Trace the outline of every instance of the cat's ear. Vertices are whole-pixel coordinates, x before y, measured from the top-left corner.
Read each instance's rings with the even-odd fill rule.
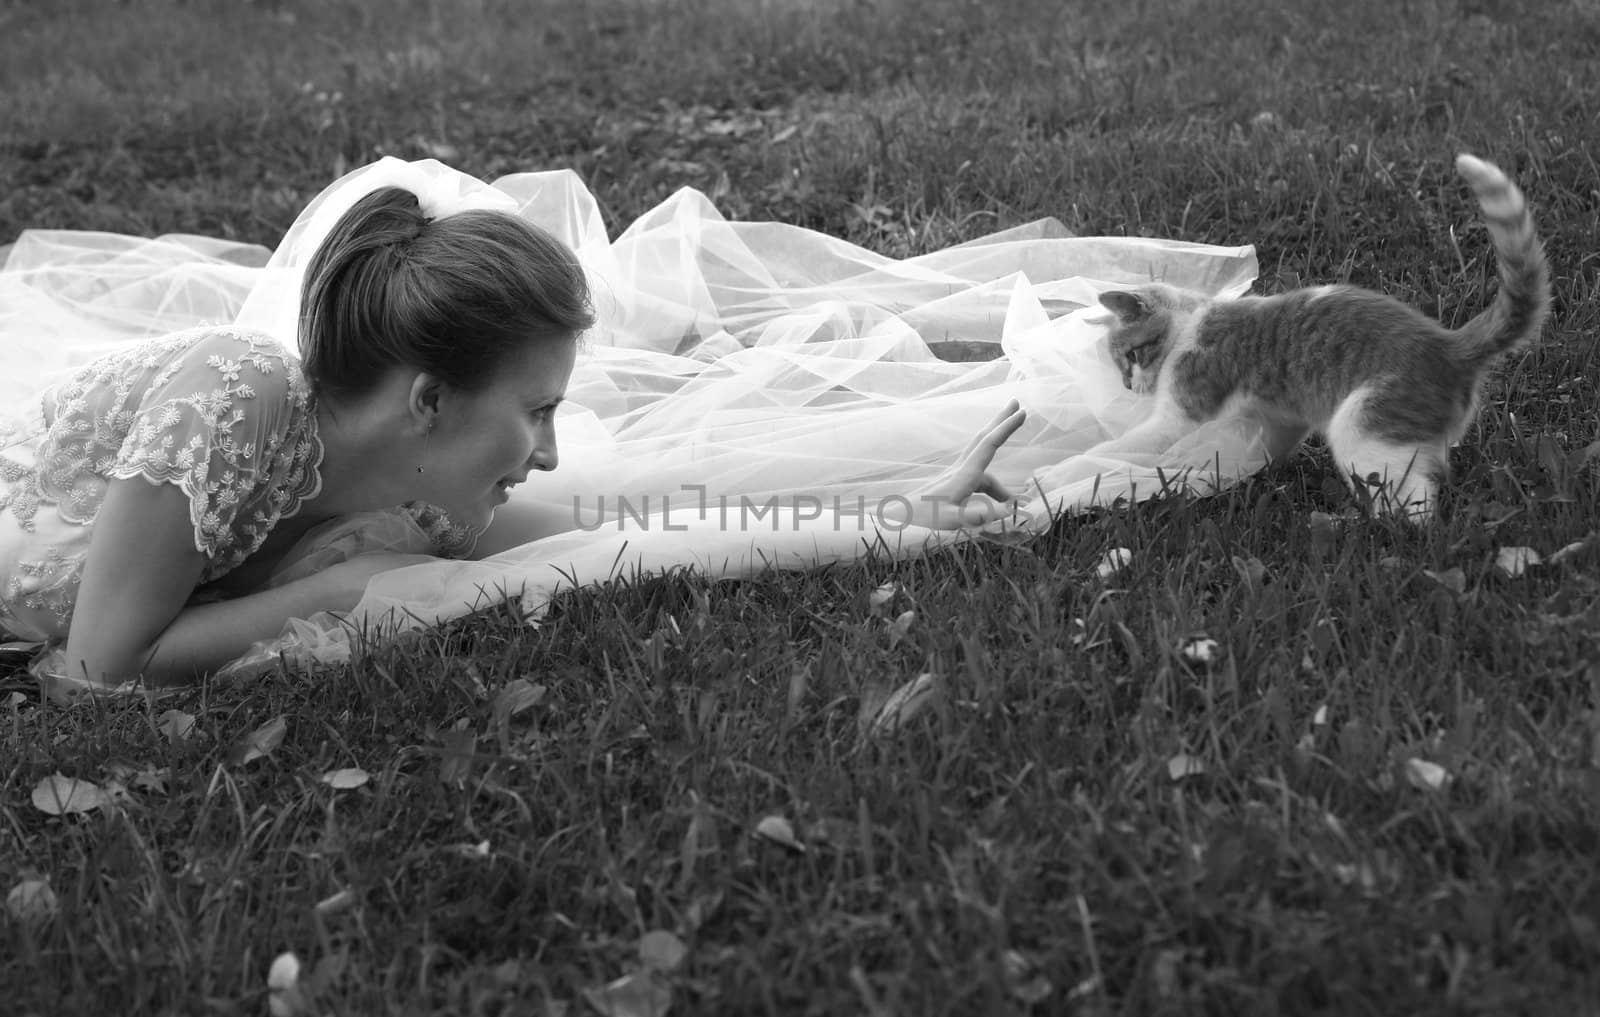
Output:
[[[1150,316],[1151,312],[1150,306],[1143,296],[1133,291],[1107,291],[1099,294],[1098,299],[1101,304],[1115,313],[1122,322],[1129,324],[1142,320]]]

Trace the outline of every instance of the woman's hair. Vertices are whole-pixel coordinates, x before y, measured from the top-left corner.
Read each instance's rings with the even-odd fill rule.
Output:
[[[388,367],[403,366],[425,371],[464,391],[485,388],[506,356],[534,341],[573,338],[594,323],[586,278],[573,252],[540,228],[505,212],[469,209],[434,221],[424,216],[413,192],[386,186],[363,197],[340,218],[309,262],[302,297],[299,341],[306,374],[316,392],[347,396],[364,394],[377,384]]]

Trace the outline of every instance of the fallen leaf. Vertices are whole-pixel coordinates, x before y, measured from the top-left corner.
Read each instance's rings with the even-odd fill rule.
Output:
[[[1419,790],[1432,791],[1441,791],[1451,778],[1447,770],[1436,763],[1418,758],[1408,758],[1404,767],[1407,780]]]
[[[905,636],[916,619],[916,610],[907,610],[896,617],[896,619],[888,625],[889,639],[889,648],[893,649]]]
[[[132,775],[132,786],[139,790],[166,794],[170,772],[168,768],[145,767]]]
[[[1260,591],[1264,584],[1267,577],[1267,570],[1264,564],[1256,557],[1244,558],[1237,556],[1232,556],[1231,561],[1232,566],[1250,590],[1255,591]]]
[[[1560,564],[1567,559],[1583,551],[1588,545],[1588,540],[1580,540],[1568,544],[1554,552],[1546,559],[1546,563],[1552,565]]]
[[[1542,559],[1537,551],[1528,547],[1512,546],[1500,548],[1496,555],[1495,564],[1501,573],[1510,578],[1520,577],[1530,566],[1541,564]]]
[[[1011,949],[1002,954],[1001,961],[1008,989],[1013,996],[1023,1003],[1031,1006],[1042,1002],[1054,992],[1054,986],[1046,977],[1038,972],[1034,963],[1017,950]]]
[[[314,910],[318,915],[327,916],[340,913],[347,910],[357,902],[357,897],[355,893],[347,888],[339,891],[320,901],[314,906]]]
[[[1191,663],[1209,665],[1219,658],[1221,654],[1221,647],[1215,640],[1204,637],[1190,639],[1182,648],[1182,656]]]
[[[358,767],[332,770],[323,774],[321,778],[322,782],[337,790],[345,790],[359,788],[368,783],[371,775],[363,769]]]
[[[1203,775],[1206,771],[1206,767],[1202,759],[1183,753],[1178,753],[1170,758],[1167,762],[1167,768],[1171,781],[1180,781],[1186,778]]]
[[[798,852],[803,852],[807,849],[796,838],[792,824],[785,817],[772,815],[762,819],[755,828],[755,834],[764,839]]]
[[[548,691],[544,685],[534,683],[525,678],[519,678],[507,684],[496,696],[493,711],[497,722],[508,720],[537,705],[542,701]]]
[[[52,918],[58,911],[57,896],[46,881],[37,879],[25,879],[17,884],[8,894],[6,900],[6,909],[11,918],[21,924],[32,927],[40,926]]]
[[[51,815],[80,814],[110,805],[111,797],[97,785],[91,782],[67,777],[58,773],[41,780],[32,791],[32,803],[41,811]]]
[[[294,952],[284,952],[277,956],[270,967],[267,979],[268,995],[268,1009],[271,1017],[299,1017],[309,1011],[308,1001],[299,983],[300,963]]]
[[[1106,553],[1097,567],[1096,573],[1099,578],[1106,579],[1125,568],[1132,562],[1133,555],[1130,549],[1118,547]]]
[[[1174,1000],[1180,990],[1179,974],[1185,951],[1178,949],[1163,949],[1157,953],[1152,969],[1152,979],[1154,983],[1156,996],[1164,1001]]]
[[[269,991],[277,991],[292,987],[297,983],[300,970],[300,963],[294,952],[285,952],[278,955],[270,966],[267,981]]]
[[[899,591],[899,585],[891,582],[876,587],[869,596],[869,608],[874,611],[881,610],[891,602]]]
[[[797,667],[790,673],[787,692],[785,716],[791,718],[797,714],[804,702],[809,686],[811,676],[808,668],[802,667]]]
[[[191,714],[175,709],[165,710],[158,718],[157,729],[172,745],[184,742],[192,735],[197,719]]]
[[[491,972],[495,982],[504,988],[512,988],[518,985],[524,977],[523,964],[519,959],[509,959],[495,966]],[[550,1008],[547,1002],[545,1013],[549,1015]]]
[[[1436,572],[1429,570],[1423,570],[1423,574],[1432,579],[1453,593],[1460,594],[1464,592],[1466,587],[1465,573],[1458,567],[1453,567],[1447,570]]]
[[[1335,520],[1332,515],[1318,511],[1312,511],[1308,517],[1308,525],[1310,533],[1311,553],[1313,557],[1319,559],[1327,557],[1331,551],[1336,540],[1336,529]]]
[[[861,848],[863,841],[861,824],[857,820],[828,817],[821,817],[805,825],[805,842],[812,846],[823,846],[835,851],[856,851]]]
[[[439,778],[445,785],[462,786],[469,778],[473,768],[477,737],[476,731],[469,727],[458,727],[445,732],[441,735],[443,744]]]
[[[664,1017],[670,1008],[672,999],[671,988],[657,972],[648,970],[625,975],[599,988],[584,989],[584,999],[603,1017]]]
[[[646,933],[641,937],[638,947],[639,960],[645,968],[663,973],[670,973],[680,967],[687,955],[688,948],[679,937],[670,931],[657,929]]]
[[[876,738],[895,734],[933,701],[939,685],[938,676],[931,672],[924,672],[891,693],[879,710],[871,726],[871,734]]]
[[[234,766],[242,766],[256,759],[263,758],[276,749],[283,742],[287,729],[287,723],[285,717],[279,716],[261,726],[235,743],[231,748],[229,754],[229,763]]]
[[[1363,892],[1372,893],[1377,887],[1377,875],[1371,866],[1364,861],[1356,864],[1346,863],[1335,863],[1333,867],[1333,873],[1336,879],[1346,886],[1358,886]]]

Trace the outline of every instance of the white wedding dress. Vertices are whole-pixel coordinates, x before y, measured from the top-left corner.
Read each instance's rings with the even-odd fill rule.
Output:
[[[1022,402],[1029,420],[995,458],[991,470],[1022,497],[1015,518],[986,529],[1020,539],[1048,528],[1051,518],[1122,498],[1138,501],[1178,482],[1203,491],[1227,484],[1265,465],[1260,425],[1243,417],[1213,421],[1158,455],[1109,460],[1081,454],[1140,420],[1149,400],[1125,391],[1105,348],[1097,291],[1157,279],[1229,296],[1243,293],[1257,273],[1253,250],[1138,238],[1079,238],[1050,218],[919,257],[895,261],[832,237],[780,223],[726,221],[698,191],[682,190],[610,239],[593,196],[571,171],[519,173],[486,184],[437,163],[385,159],[340,178],[307,207],[276,250],[195,236],[148,239],[73,231],[29,231],[19,238],[0,272],[0,405],[11,405],[69,368],[122,344],[202,323],[233,323],[272,334],[293,348],[303,267],[333,221],[359,196],[384,183],[411,187],[433,208],[498,207],[536,221],[575,249],[591,277],[598,322],[587,338],[557,420],[562,465],[513,492],[564,530],[479,561],[442,561],[378,575],[352,617],[295,620],[275,644],[256,647],[241,672],[270,663],[281,651],[335,661],[349,655],[352,629],[448,620],[514,593],[532,618],[559,588],[683,564],[712,577],[742,577],[764,568],[802,568],[880,553],[908,556],[977,534],[888,525],[878,514],[940,472],[1011,397]],[[319,534],[320,546],[302,548],[302,568],[373,543],[357,522]],[[992,359],[942,360],[935,354],[952,342],[993,353]]]

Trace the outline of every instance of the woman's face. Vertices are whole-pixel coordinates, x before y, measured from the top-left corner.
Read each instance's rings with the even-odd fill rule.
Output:
[[[506,501],[508,488],[525,480],[531,471],[555,470],[558,460],[554,415],[563,397],[576,360],[576,340],[532,342],[506,359],[486,388],[471,393],[445,387],[439,401],[439,411],[424,454],[423,499],[447,511],[453,523],[480,530],[489,524],[495,509]]]

